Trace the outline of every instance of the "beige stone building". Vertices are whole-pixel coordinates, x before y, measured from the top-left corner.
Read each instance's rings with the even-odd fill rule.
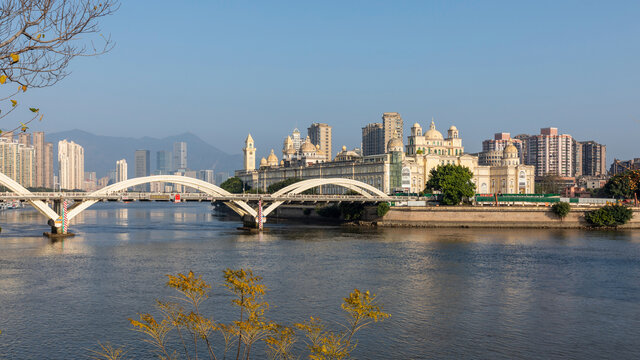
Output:
[[[248,168],[245,152],[245,169],[236,171],[236,175],[250,188],[257,188],[264,191],[272,184],[290,178],[310,179],[325,178],[346,178],[361,181],[389,194],[399,192],[419,193],[424,189],[431,171],[439,166],[449,164],[465,166],[473,173],[473,180],[477,193],[534,193],[534,167],[520,164],[517,149],[511,144],[494,156],[498,158],[490,165],[479,165],[478,156],[466,154],[456,126],[450,126],[445,139],[435,126],[432,120],[429,130],[423,134],[421,126],[417,123],[412,127],[406,150],[401,138],[393,138],[388,142],[386,154],[364,156],[343,146],[342,151],[331,161],[323,161],[324,155],[318,155],[318,147],[314,147],[307,138],[298,151],[294,150],[290,140],[285,139],[282,152],[283,158],[279,162],[273,150],[267,159],[263,158],[258,169]],[[344,189],[327,186],[321,190],[325,193],[342,193]]]

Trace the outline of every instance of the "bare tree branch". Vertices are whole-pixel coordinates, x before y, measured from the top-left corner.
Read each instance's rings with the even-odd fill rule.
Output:
[[[68,74],[66,70],[70,60],[77,56],[93,56],[105,53],[112,49],[114,45],[110,38],[99,33],[98,19],[113,14],[119,6],[117,0],[0,0],[0,74],[6,75],[9,81],[30,87],[44,87],[53,85]],[[98,49],[94,45],[93,38],[97,38],[102,44]]]

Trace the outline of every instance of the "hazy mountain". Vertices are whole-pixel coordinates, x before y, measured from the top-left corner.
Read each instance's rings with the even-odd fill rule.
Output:
[[[109,170],[115,169],[116,161],[125,158],[128,165],[128,177],[134,177],[134,151],[141,149],[150,151],[150,163],[152,173],[156,168],[156,151],[173,151],[174,142],[183,141],[187,143],[187,164],[190,170],[212,169],[216,172],[231,172],[242,167],[242,158],[241,154],[229,155],[191,133],[175,135],[160,139],[149,137],[136,138],[128,137],[106,136],[97,135],[76,129],[76,130],[45,134],[45,140],[54,144],[54,162],[57,162],[57,147],[58,141],[65,139],[75,142],[84,147],[85,155],[85,171],[95,171],[98,177],[105,176]]]

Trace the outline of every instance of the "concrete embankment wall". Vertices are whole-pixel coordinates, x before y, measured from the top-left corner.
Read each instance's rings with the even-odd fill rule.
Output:
[[[596,209],[589,207],[572,207],[571,212],[563,219],[558,218],[548,207],[476,207],[449,207],[439,206],[437,207],[394,207],[381,219],[377,220],[377,226],[428,227],[474,227],[497,228],[583,228],[588,226],[584,217],[585,212]],[[619,228],[640,229],[640,209],[635,208],[633,219]]]

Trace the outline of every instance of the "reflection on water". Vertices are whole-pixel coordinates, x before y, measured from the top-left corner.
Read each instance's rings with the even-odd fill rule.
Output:
[[[284,322],[301,321],[312,315],[331,321],[341,320],[340,299],[355,287],[376,292],[393,318],[363,332],[356,354],[361,359],[483,358],[636,359],[640,342],[640,234],[631,231],[521,230],[487,229],[388,229],[282,225],[270,225],[270,232],[249,235],[235,230],[239,223],[218,221],[205,203],[182,204],[162,203],[99,203],[74,219],[71,228],[78,236],[53,243],[39,235],[47,229],[44,218],[29,209],[0,213],[3,228],[0,243],[0,358],[82,358],[98,340],[128,345],[137,336],[129,330],[128,317],[151,308],[154,298],[166,296],[163,274],[194,270],[213,283],[220,283],[223,268],[249,267],[263,276],[269,289],[268,298],[276,306],[269,311],[272,318]],[[215,286],[206,311],[214,311],[220,321],[231,320],[223,290]]]

